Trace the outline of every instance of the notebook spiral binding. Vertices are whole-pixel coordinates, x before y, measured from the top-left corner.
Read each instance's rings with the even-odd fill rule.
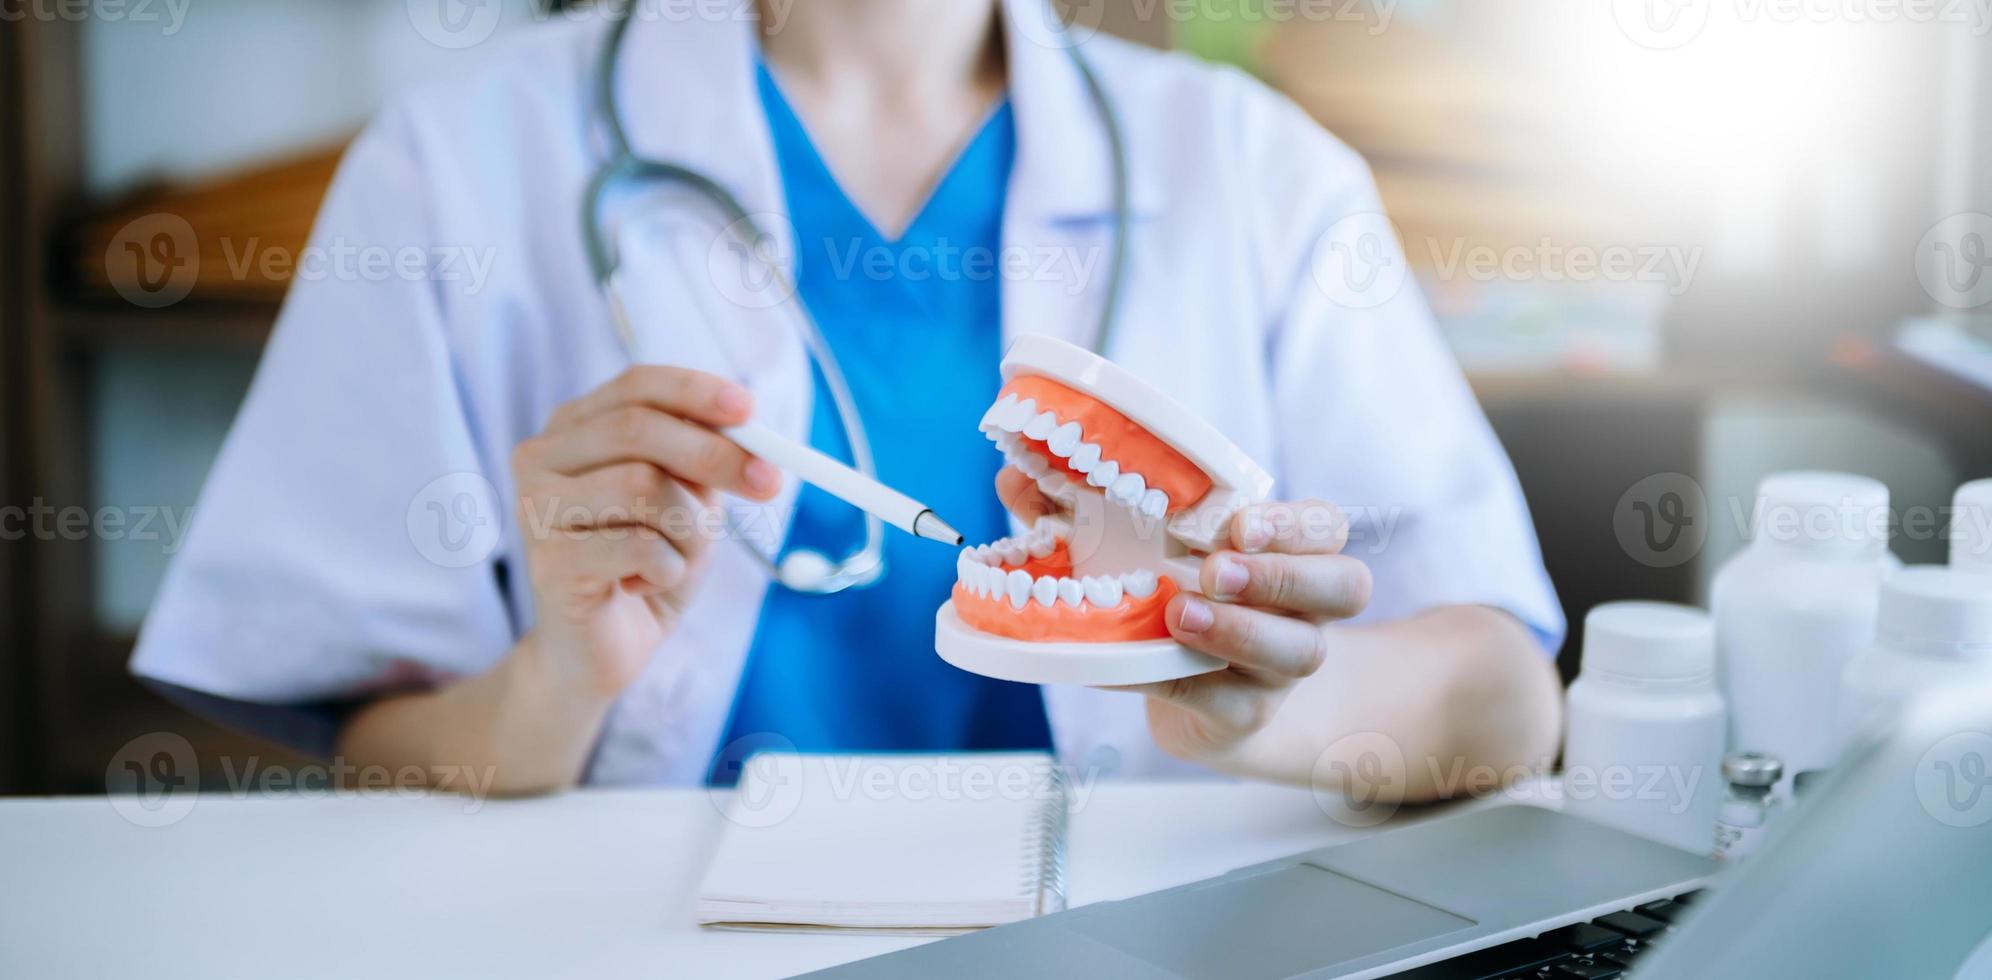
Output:
[[[1064,911],[1067,907],[1067,834],[1069,825],[1070,789],[1065,769],[1054,760],[1047,764],[1047,789],[1038,811],[1026,829],[1023,852],[1030,863],[1024,870],[1023,893],[1034,898],[1033,916]]]

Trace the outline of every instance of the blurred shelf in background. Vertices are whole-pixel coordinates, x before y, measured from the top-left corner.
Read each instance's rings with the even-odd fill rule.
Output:
[[[75,351],[85,353],[124,348],[189,348],[236,352],[259,352],[274,322],[276,305],[261,303],[192,303],[159,310],[134,311],[130,306],[96,302],[67,306],[60,328],[63,340]]]
[[[1992,473],[1992,402],[1992,324],[1982,320],[1971,321],[1916,318],[1905,323],[1888,343],[1878,343],[1861,336],[1844,336],[1833,347],[1819,379],[1821,387],[1829,387],[1940,441],[1967,479]]]
[[[62,236],[63,280],[71,302],[120,308],[147,331],[183,326],[197,318],[179,313],[139,309],[126,302],[125,291],[190,264],[194,267],[186,302],[205,308],[239,305],[255,308],[267,318],[283,300],[296,257],[303,254],[316,214],[344,148],[334,147],[219,179],[186,186],[153,187],[125,195],[97,210]],[[107,317],[96,317],[96,326],[109,324]]]
[[[1566,81],[1547,73],[1539,52],[1459,29],[1443,30],[1400,19],[1382,31],[1366,20],[1329,19],[1288,24],[1268,36],[1258,52],[1258,72],[1369,161],[1390,217],[1405,240],[1413,265],[1428,270],[1449,244],[1534,247],[1546,240],[1564,244],[1627,242],[1650,236],[1667,216],[1664,207],[1626,194],[1597,162],[1581,130],[1570,125],[1573,96]]]

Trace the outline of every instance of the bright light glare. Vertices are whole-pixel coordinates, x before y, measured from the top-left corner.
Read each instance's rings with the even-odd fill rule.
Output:
[[[1741,23],[1716,13],[1700,36],[1680,48],[1657,51],[1623,43],[1609,44],[1589,66],[1578,91],[1589,107],[1577,117],[1599,124],[1588,135],[1618,163],[1639,160],[1652,177],[1701,184],[1748,180],[1781,173],[1799,161],[1831,149],[1836,136],[1832,122],[1836,108],[1846,103],[1863,77],[1862,53],[1842,25]]]

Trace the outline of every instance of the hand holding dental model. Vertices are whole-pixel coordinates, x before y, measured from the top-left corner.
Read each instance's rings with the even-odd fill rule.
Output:
[[[998,479],[999,496],[1031,528],[1027,533],[963,551],[953,597],[937,615],[937,650],[962,668],[1011,680],[1115,686],[1152,695],[1151,733],[1172,754],[1204,759],[1263,727],[1294,684],[1322,666],[1330,643],[1320,624],[1356,615],[1368,599],[1367,567],[1339,554],[1347,524],[1333,504],[1269,504],[1270,477],[1218,432],[1114,364],[1076,347],[1044,337],[1019,339],[1002,364],[1006,383],[981,426],[1011,462]]]
[[[1098,367],[1066,379],[1012,368],[1064,344],[1028,338],[1013,349],[1005,367],[1013,405],[987,414],[991,437],[1014,454],[996,484],[1005,505],[1039,533],[964,553],[955,594],[937,625],[958,605],[954,652],[1009,653],[1008,664],[1063,665],[1062,682],[1117,687],[1146,695],[1149,734],[1164,752],[1235,775],[1330,787],[1382,738],[1406,763],[1373,789],[1384,799],[1429,799],[1454,792],[1441,781],[1454,764],[1500,768],[1534,763],[1557,742],[1559,686],[1524,626],[1503,610],[1468,604],[1436,606],[1409,616],[1358,625],[1325,625],[1358,614],[1369,601],[1369,567],[1339,552],[1349,532],[1332,504],[1266,502],[1255,464],[1182,435],[1205,425],[1162,398],[1144,409],[1099,381],[1120,370],[1088,354],[1074,362]],[[555,533],[524,536],[538,622],[497,665],[437,689],[376,700],[357,711],[340,738],[341,754],[382,764],[471,759],[500,767],[495,793],[536,792],[576,780],[612,707],[677,627],[710,562],[710,543],[688,521],[652,521],[660,501],[703,515],[720,491],[765,501],[780,487],[780,471],[719,433],[752,417],[750,393],[730,381],[684,368],[642,365],[562,407],[512,459],[522,513],[552,513],[562,521]],[[1031,588],[1020,604],[1010,590],[1014,571],[1025,571]],[[1026,395],[1034,399],[1029,420],[1015,418]],[[1084,676],[1071,667],[1124,669]]]

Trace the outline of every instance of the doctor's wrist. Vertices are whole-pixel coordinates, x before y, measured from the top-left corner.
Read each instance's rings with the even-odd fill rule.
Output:
[[[542,625],[528,632],[514,648],[508,657],[518,686],[527,698],[538,701],[553,700],[576,709],[605,711],[621,694],[631,679],[598,669],[586,652]]]

